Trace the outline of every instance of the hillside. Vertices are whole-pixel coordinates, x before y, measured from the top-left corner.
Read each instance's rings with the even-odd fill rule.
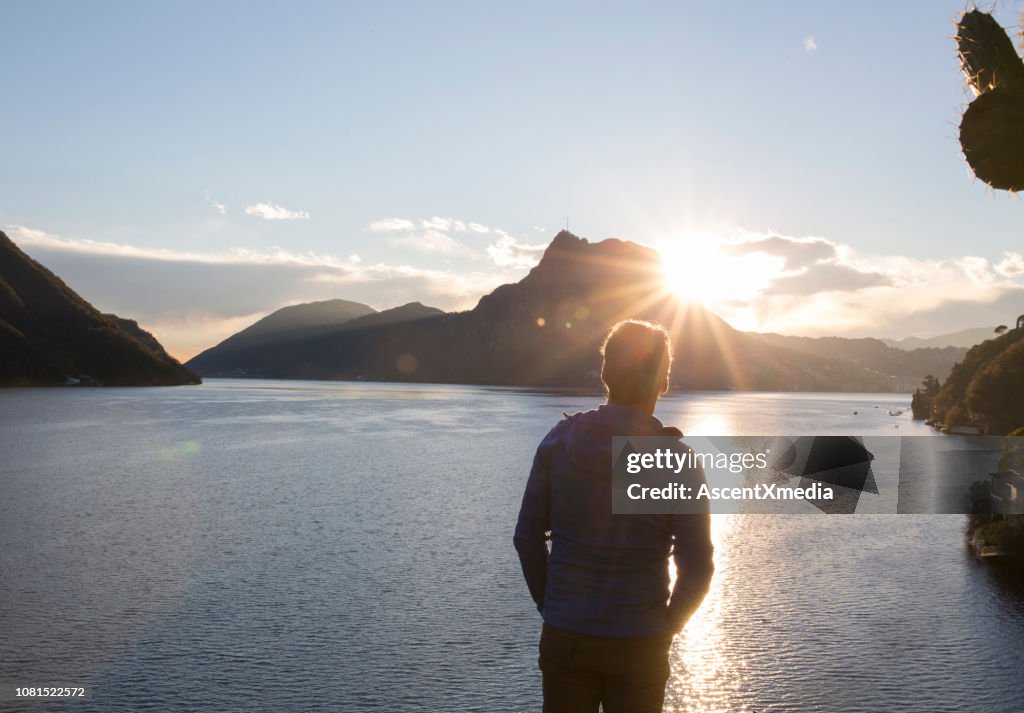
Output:
[[[143,330],[133,321],[102,314],[47,269],[20,250],[4,233],[0,232],[0,386],[53,385],[65,383],[69,378],[105,385],[173,385],[199,383],[199,378],[168,355],[153,336]]]
[[[968,351],[963,360],[955,366],[933,400],[931,416],[934,422],[947,426],[955,426],[973,422],[987,424],[993,433],[1005,433],[1024,426],[1024,327],[1008,331],[1000,337],[982,342]]]
[[[838,359],[788,349],[737,331],[698,304],[681,303],[663,287],[660,255],[647,247],[614,239],[591,243],[563,230],[552,241],[539,264],[517,283],[503,285],[481,299],[471,311],[447,314],[436,311],[391,324],[371,323],[378,315],[353,320],[328,334],[276,341],[270,347],[249,350],[244,359],[205,352],[188,363],[204,375],[225,374],[285,378],[361,379],[546,386],[597,384],[600,361],[598,347],[609,327],[622,318],[656,319],[670,329],[675,344],[674,385],[689,388],[722,389],[894,391],[900,380]]]

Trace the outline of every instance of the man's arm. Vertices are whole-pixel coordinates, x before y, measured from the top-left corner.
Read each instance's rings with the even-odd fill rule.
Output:
[[[711,521],[709,512],[672,515],[673,557],[677,572],[675,583],[669,601],[668,612],[669,626],[674,633],[680,632],[691,616],[699,607],[709,589],[714,570],[713,555],[714,549],[711,537]],[[702,469],[698,469],[698,483],[705,483],[706,479]]]
[[[537,449],[523,498],[514,537],[514,545],[518,553],[523,573],[531,595],[539,611],[542,611],[547,577],[548,552],[546,544],[550,527],[550,482],[545,448],[548,438]]]

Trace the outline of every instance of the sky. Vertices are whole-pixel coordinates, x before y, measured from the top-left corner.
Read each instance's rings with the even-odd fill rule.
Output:
[[[341,296],[384,310],[413,300],[447,309],[467,309],[497,285],[523,277],[561,227],[593,241],[616,237],[655,246],[667,257],[667,278],[681,295],[700,300],[740,329],[813,335],[904,337],[1010,322],[1024,310],[1024,202],[974,180],[959,150],[956,124],[971,95],[964,89],[952,37],[963,0],[885,3],[765,2],[578,3],[564,2],[255,2],[99,3],[8,0],[0,5],[6,60],[0,79],[0,229],[100,309],[136,319],[183,360],[283,305]],[[1021,2],[999,2],[995,17],[1015,34]]]

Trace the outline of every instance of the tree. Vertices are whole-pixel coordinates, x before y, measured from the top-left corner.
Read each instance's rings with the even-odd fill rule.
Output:
[[[934,375],[927,374],[922,381],[923,393],[928,396],[933,396],[938,393],[941,383]]]
[[[980,369],[970,382],[966,394],[966,404],[972,413],[980,415],[992,428],[994,432],[1006,433],[1024,424],[1024,340],[1020,340],[1002,351]]]
[[[913,418],[918,420],[930,418],[933,400],[940,390],[940,381],[933,375],[929,374],[924,377],[921,388],[915,390],[911,403],[911,407]]]
[[[1006,325],[998,325],[994,330],[995,334],[1000,335],[1006,332],[1008,328]]]

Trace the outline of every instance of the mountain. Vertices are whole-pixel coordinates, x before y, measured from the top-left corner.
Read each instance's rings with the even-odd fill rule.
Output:
[[[995,338],[994,327],[981,327],[968,329],[952,333],[939,335],[929,338],[908,337],[897,340],[891,339],[884,339],[880,340],[888,346],[899,349],[908,350],[923,348],[938,348],[953,347],[967,349],[986,340]]]
[[[1024,327],[1009,330],[1001,336],[982,342],[969,350],[962,361],[955,366],[932,401],[931,415],[933,422],[949,427],[975,423],[985,423],[993,433],[1006,433],[1024,426]]]
[[[336,327],[350,320],[372,314],[377,311],[365,304],[338,299],[316,302],[284,307],[263,318],[221,343],[217,348],[228,349],[235,349],[287,339],[301,338],[332,331]]]
[[[903,384],[902,391],[917,387],[926,375],[932,375],[943,380],[956,362],[962,360],[968,349],[958,347],[902,349],[891,347],[883,340],[868,338],[853,339],[837,337],[808,338],[766,333],[754,335],[772,344],[799,352],[840,359],[848,363],[897,377]]]
[[[288,306],[278,310],[215,346],[201,353],[188,362],[188,367],[209,376],[270,375],[276,356],[280,353],[290,354],[313,338],[332,335],[345,330],[398,324],[428,317],[443,315],[444,311],[415,302],[380,312],[364,304],[338,299]]]
[[[199,383],[200,379],[167,354],[156,339],[133,321],[102,314],[47,269],[20,250],[4,233],[0,232],[0,386],[65,384],[69,377],[82,382],[109,385],[171,385]]]
[[[673,384],[689,388],[726,389],[892,391],[901,383],[896,377],[825,356],[795,351],[740,332],[698,304],[681,302],[663,286],[661,257],[654,250],[614,238],[594,244],[562,230],[551,242],[538,265],[517,283],[503,285],[481,299],[475,308],[466,312],[418,314],[416,319],[381,324],[384,313],[351,321],[328,333],[286,340],[247,351],[244,359],[223,353],[214,361],[209,350],[188,363],[205,376],[219,373],[282,378],[361,379],[541,386],[574,386],[599,383],[599,346],[611,324],[625,318],[657,320],[669,329],[675,346]]]

